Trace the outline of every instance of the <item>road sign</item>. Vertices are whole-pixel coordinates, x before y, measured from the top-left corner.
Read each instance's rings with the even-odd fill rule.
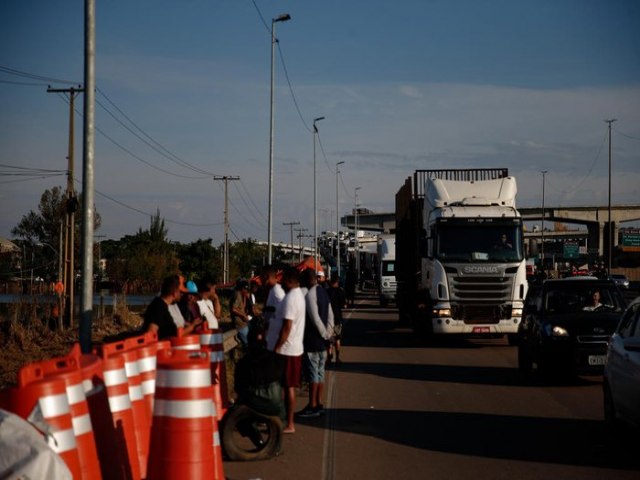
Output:
[[[574,259],[579,257],[579,246],[578,242],[565,242],[563,245],[563,257],[566,259]]]

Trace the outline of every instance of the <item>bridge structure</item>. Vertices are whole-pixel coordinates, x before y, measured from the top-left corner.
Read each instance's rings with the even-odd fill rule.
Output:
[[[612,231],[613,248],[618,247],[619,230],[624,223],[640,221],[640,205],[611,205],[611,221],[609,225],[609,210],[607,206],[544,207],[544,222],[563,222],[586,226],[586,240],[590,251],[602,258],[607,256],[609,246],[607,241],[608,231]],[[395,212],[386,212],[382,213],[358,213],[358,228],[364,230],[391,233],[395,231]],[[524,221],[534,222],[543,219],[543,209],[539,207],[518,208]],[[351,214],[341,217],[341,225],[347,228],[353,229],[355,225],[355,214]],[[576,231],[566,234],[544,230],[544,238],[553,238],[569,236],[576,236]],[[542,232],[526,232],[526,238],[533,238],[537,240],[542,240]],[[583,233],[577,235],[583,238]]]

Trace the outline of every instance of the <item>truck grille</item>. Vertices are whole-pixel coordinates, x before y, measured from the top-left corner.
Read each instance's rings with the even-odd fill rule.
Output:
[[[512,314],[511,304],[513,279],[514,275],[496,276],[490,276],[470,275],[462,276],[457,274],[448,274],[448,280],[450,288],[450,298],[452,306],[452,318],[462,320],[467,324],[477,324],[498,323],[502,319],[510,319]]]
[[[577,338],[578,343],[603,344],[607,344],[609,340],[609,335],[578,335]]]

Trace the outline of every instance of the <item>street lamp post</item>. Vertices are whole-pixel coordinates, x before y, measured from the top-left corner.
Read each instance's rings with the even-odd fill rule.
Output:
[[[271,66],[270,89],[270,132],[269,155],[269,177],[268,220],[268,264],[272,264],[272,233],[273,227],[272,223],[273,217],[273,203],[274,155],[274,67],[275,45],[277,41],[275,34],[275,23],[287,21],[291,19],[290,14],[282,14],[272,20],[271,29]]]
[[[358,226],[358,212],[359,208],[358,203],[358,191],[362,188],[357,186],[354,190],[355,202],[355,249],[356,271],[356,284],[359,285],[360,281],[360,256],[359,249]]]
[[[611,275],[613,240],[613,230],[611,220],[611,183],[612,163],[611,127],[612,123],[618,120],[616,119],[605,120],[608,125],[608,229],[607,227],[608,235],[607,243],[608,247],[608,258],[607,275]]]
[[[313,120],[313,128],[312,132],[313,138],[313,178],[314,186],[313,190],[314,194],[314,234],[313,232],[314,240],[314,266],[316,271],[319,271],[318,264],[318,246],[317,223],[317,191],[316,168],[316,137],[318,130],[316,123],[324,119],[326,117],[318,117]]]
[[[541,256],[542,268],[544,272],[544,231],[545,209],[545,178],[548,171],[546,170],[541,171],[543,180],[542,185],[542,211],[541,234]]]
[[[336,163],[336,228],[337,260],[337,269],[338,279],[340,279],[341,268],[340,241],[340,237],[339,233],[340,229],[339,218],[339,191],[338,184],[340,171],[338,167],[346,162],[340,161]]]

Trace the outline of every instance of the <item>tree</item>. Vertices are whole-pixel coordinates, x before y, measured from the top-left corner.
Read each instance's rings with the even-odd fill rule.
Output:
[[[186,245],[178,245],[177,250],[180,261],[180,271],[187,277],[193,279],[216,278],[221,277],[222,267],[222,262],[220,256],[220,250],[213,247],[211,238],[203,240],[201,239]]]

